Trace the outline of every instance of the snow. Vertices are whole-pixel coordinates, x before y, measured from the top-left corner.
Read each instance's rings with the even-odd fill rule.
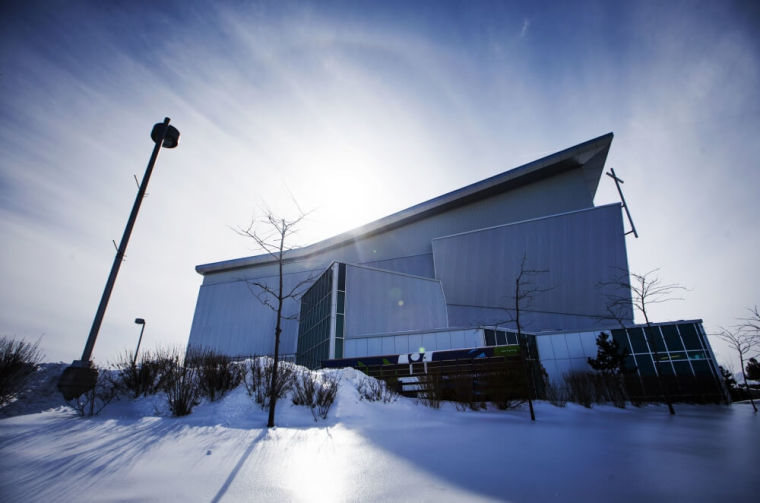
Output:
[[[316,422],[307,408],[293,406],[287,398],[278,403],[276,429],[265,429],[266,412],[252,402],[242,385],[215,403],[204,402],[185,418],[170,418],[161,395],[110,403],[97,418],[80,418],[53,392],[55,379],[62,366],[48,366],[37,376],[35,400],[26,395],[3,409],[6,417],[0,420],[0,501],[332,501],[688,501],[747,500],[760,490],[760,418],[747,403],[728,406],[676,405],[677,415],[671,418],[663,406],[619,409],[606,405],[587,409],[570,403],[562,409],[543,402],[536,403],[537,422],[531,423],[526,409],[510,410],[457,411],[451,403],[434,410],[403,397],[391,403],[361,401],[355,387],[364,376],[351,368],[340,371],[341,387],[327,419]]]

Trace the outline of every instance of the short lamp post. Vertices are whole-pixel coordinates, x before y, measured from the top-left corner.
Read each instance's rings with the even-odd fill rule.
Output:
[[[124,256],[131,233],[142,201],[145,195],[149,180],[161,147],[172,148],[177,147],[180,135],[178,130],[169,124],[170,118],[166,117],[163,122],[155,124],[151,132],[151,138],[155,144],[152,153],[120,243],[103,293],[81,358],[65,369],[58,382],[58,388],[66,400],[72,399],[93,388],[97,381],[98,372],[92,365],[91,357],[94,346],[117,275]]]
[[[140,335],[138,341],[133,360],[133,367],[136,366],[136,362],[138,357],[138,354],[146,323],[143,318],[137,318],[134,320],[135,324],[141,325]]]

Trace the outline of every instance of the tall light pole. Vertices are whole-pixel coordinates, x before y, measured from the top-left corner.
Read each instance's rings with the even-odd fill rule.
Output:
[[[170,118],[166,117],[163,122],[155,124],[151,132],[151,137],[155,145],[138,192],[118,249],[87,340],[81,359],[75,361],[65,369],[58,382],[58,388],[67,400],[74,398],[91,389],[95,386],[98,374],[91,361],[91,357],[94,346],[117,275],[119,271],[136,218],[161,146],[168,148],[173,148],[177,146],[179,138],[179,131],[169,124]]]
[[[135,324],[141,325],[141,329],[140,334],[137,345],[133,360],[133,367],[136,366],[136,362],[138,357],[138,354],[146,323],[143,318],[137,318],[134,320]]]

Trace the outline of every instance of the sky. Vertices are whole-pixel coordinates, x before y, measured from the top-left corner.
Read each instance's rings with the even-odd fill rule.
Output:
[[[233,232],[266,209],[285,215],[295,212],[294,202],[311,213],[292,243],[304,246],[603,134],[615,132],[607,163],[625,181],[623,188],[640,237],[627,236],[630,271],[645,272],[658,268],[661,280],[686,286],[679,299],[651,307],[654,320],[703,319],[708,334],[733,325],[760,301],[758,280],[760,155],[760,7],[749,2],[467,2],[34,2],[10,1],[0,11],[0,334],[38,342],[48,361],[79,359],[122,232],[153,145],[148,135],[153,125],[168,116],[181,133],[180,146],[160,153],[92,356],[103,365],[135,346],[140,329],[133,318],[146,318],[145,345],[185,345],[202,277],[193,270],[196,265],[258,254],[252,243]],[[620,201],[613,182],[603,176],[595,201],[598,205]],[[717,359],[739,369],[729,349],[713,338]]]

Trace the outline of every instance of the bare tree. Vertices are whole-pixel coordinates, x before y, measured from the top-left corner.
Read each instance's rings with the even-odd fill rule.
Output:
[[[659,390],[666,402],[671,415],[675,414],[670,395],[662,381],[659,354],[657,347],[652,338],[653,328],[650,321],[648,308],[652,305],[679,299],[673,295],[678,291],[687,289],[681,285],[663,283],[658,276],[659,269],[655,269],[643,274],[627,273],[615,281],[602,283],[602,286],[610,286],[630,292],[630,296],[617,293],[608,296],[607,310],[620,322],[619,312],[632,308],[642,315],[646,324],[645,337],[650,348],[653,352]]]
[[[282,330],[282,320],[296,319],[296,315],[288,315],[283,312],[284,303],[289,299],[295,299],[299,298],[305,285],[310,282],[311,278],[304,279],[285,289],[283,278],[283,270],[287,252],[293,248],[288,244],[298,225],[307,215],[301,211],[296,218],[288,219],[276,216],[269,211],[262,219],[254,219],[247,228],[239,228],[235,230],[238,234],[253,240],[257,246],[271,256],[278,265],[278,284],[273,287],[261,281],[247,281],[250,290],[262,304],[273,310],[276,314],[275,337],[272,375],[270,387],[269,413],[267,427],[275,426],[274,420],[277,397],[276,393],[278,374],[280,337]]]
[[[758,411],[747,382],[747,378],[745,368],[745,358],[753,357],[760,348],[760,317],[757,306],[752,310],[751,308],[752,317],[743,319],[743,323],[733,330],[729,330],[721,327],[721,332],[716,335],[726,343],[729,347],[737,352],[739,356],[741,369],[745,388],[749,395],[754,412]]]
[[[752,337],[756,339],[760,339],[760,311],[757,305],[755,305],[754,308],[750,308],[746,309],[752,314],[749,317],[740,319],[744,322],[740,326],[745,330],[752,334]]]
[[[527,256],[524,252],[521,262],[519,272],[515,278],[514,287],[510,296],[512,303],[510,318],[503,323],[514,323],[517,331],[518,339],[526,366],[526,376],[530,389],[528,393],[528,402],[531,416],[531,420],[535,421],[535,414],[531,396],[535,391],[535,385],[533,373],[534,369],[529,365],[527,361],[530,355],[528,350],[528,346],[522,332],[523,325],[520,315],[521,311],[530,306],[536,297],[541,294],[553,289],[550,287],[542,287],[537,284],[536,278],[540,275],[548,273],[548,269],[532,269],[527,266]]]

